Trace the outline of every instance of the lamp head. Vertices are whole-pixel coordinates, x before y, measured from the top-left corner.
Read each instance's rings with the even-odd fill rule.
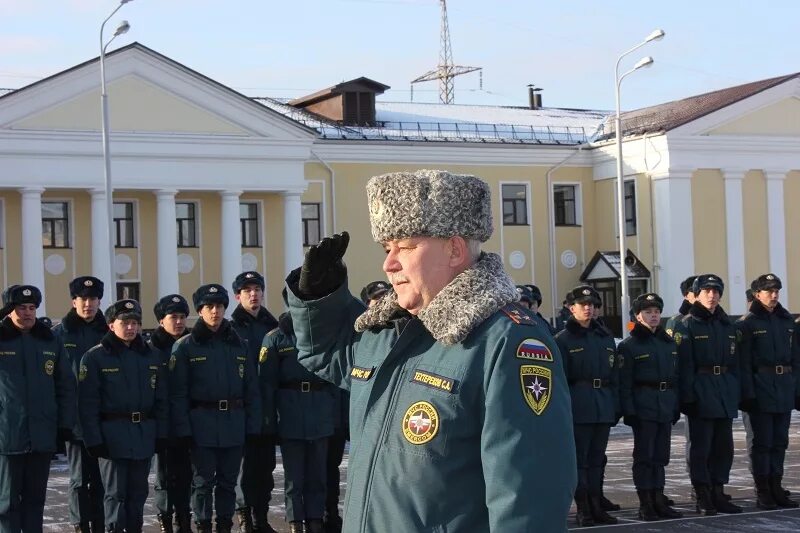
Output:
[[[648,42],[661,39],[665,36],[665,32],[664,31],[660,29],[656,29],[650,34],[646,37],[645,42]]]
[[[127,20],[122,20],[124,21],[121,21],[116,30],[114,34],[115,37],[121,35],[125,33],[130,29],[130,25]],[[129,1],[131,0],[127,0],[125,1]]]
[[[651,56],[646,56],[638,61],[634,66],[632,70],[637,70],[643,68],[649,67],[653,64],[654,60]]]
[[[123,5],[133,0],[120,0],[120,4]]]

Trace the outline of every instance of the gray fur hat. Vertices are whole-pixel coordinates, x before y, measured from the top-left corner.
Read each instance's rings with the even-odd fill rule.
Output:
[[[366,185],[372,234],[375,241],[380,242],[418,236],[448,238],[456,235],[484,242],[490,238],[493,231],[491,208],[491,190],[485,182],[475,176],[454,174],[440,170],[419,170],[414,172],[389,173],[371,178]]]

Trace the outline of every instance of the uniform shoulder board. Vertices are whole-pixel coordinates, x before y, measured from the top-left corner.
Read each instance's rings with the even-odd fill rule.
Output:
[[[502,312],[511,320],[517,324],[532,325],[536,325],[536,322],[529,312],[516,303],[509,303],[501,308]]]
[[[270,337],[276,334],[280,331],[280,329],[279,327],[275,327],[266,334],[266,336]]]

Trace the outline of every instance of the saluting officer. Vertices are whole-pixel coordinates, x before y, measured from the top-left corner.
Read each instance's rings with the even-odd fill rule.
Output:
[[[69,283],[70,296],[72,300],[72,308],[53,329],[67,351],[74,375],[77,381],[81,358],[91,348],[98,344],[109,329],[102,312],[98,312],[104,291],[103,281],[91,276],[82,276],[74,279]],[[66,453],[69,463],[70,480],[68,494],[70,520],[77,532],[89,533],[91,523],[98,533],[104,530],[103,498],[104,494],[97,459],[90,457],[83,442],[80,424],[76,423],[73,429],[73,439],[66,443]]]
[[[696,298],[695,294],[692,291],[693,283],[697,275],[691,275],[681,282],[679,287],[683,298],[682,302],[677,313],[669,318],[665,326],[667,333],[672,336],[675,326],[682,318],[688,314],[690,309]]]
[[[751,285],[754,298],[747,313],[737,323],[740,332],[741,378],[742,397],[740,408],[748,414],[753,437],[751,455],[751,464],[759,508],[770,510],[780,507],[798,507],[797,503],[786,496],[781,485],[783,476],[785,455],[789,440],[789,428],[792,410],[799,395],[795,370],[800,371],[800,347],[792,343],[795,332],[794,317],[778,302],[782,285],[781,280],[772,273],[759,276]]]
[[[149,348],[140,334],[142,313],[139,303],[130,299],[116,301],[104,313],[110,329],[98,345],[88,351],[82,358],[79,373],[78,398],[79,414],[86,447],[91,456],[98,458],[104,489],[105,524],[108,532],[119,533],[141,533],[143,524],[143,509],[148,493],[148,476],[153,453],[165,446],[168,429],[168,411],[166,381],[166,371],[157,353]]]
[[[0,459],[0,531],[7,533],[41,533],[51,457],[57,450],[57,440],[69,440],[75,423],[76,394],[74,377],[70,369],[68,357],[61,344],[51,331],[37,320],[36,311],[42,300],[40,289],[30,285],[12,285],[3,292],[0,328]]]
[[[632,470],[634,482],[640,502],[639,517],[647,522],[661,518],[679,518],[683,515],[670,507],[664,494],[665,478],[665,466],[669,463],[671,427],[678,419],[678,366],[677,345],[660,325],[663,300],[655,293],[646,293],[639,296],[633,301],[632,308],[636,322],[629,336],[618,345],[618,364],[620,371],[620,401],[625,424],[632,427],[634,435],[633,466]]]
[[[580,526],[617,523],[617,519],[604,511],[601,500],[604,458],[611,426],[615,425],[619,417],[618,374],[615,342],[610,332],[593,318],[594,304],[600,297],[592,287],[584,285],[573,289],[566,297],[573,315],[566,321],[565,328],[554,337],[564,358],[565,371],[571,394],[578,474],[578,485],[574,495],[577,508],[576,518]]]
[[[172,533],[173,513],[177,533],[187,533],[191,531],[190,491],[192,475],[190,456],[185,449],[181,448],[175,439],[170,439],[164,449],[157,452],[156,461],[155,503],[158,510],[158,518],[162,533]],[[188,303],[180,294],[170,294],[161,298],[154,306],[154,313],[159,325],[148,341],[150,348],[157,353],[163,368],[167,368],[174,342],[187,334],[186,321],[189,311]]]
[[[249,533],[255,531],[266,533],[275,533],[268,521],[269,502],[274,485],[273,472],[275,468],[275,441],[274,424],[265,423],[261,438],[248,441],[245,445],[239,477],[236,488],[237,500],[237,515],[242,533]],[[232,283],[233,294],[238,303],[231,316],[231,324],[241,339],[246,342],[248,356],[256,368],[264,337],[268,332],[277,327],[278,323],[274,316],[263,306],[265,285],[264,277],[260,273],[253,271],[247,271],[239,274]],[[263,417],[275,418],[275,405],[272,397],[261,399]]]
[[[229,302],[227,290],[219,284],[207,284],[198,288],[192,296],[194,306],[200,318],[194,326],[191,333],[175,342],[169,363],[170,371],[169,391],[172,433],[184,449],[191,447],[191,457],[193,470],[192,505],[198,532],[211,533],[213,510],[216,505],[216,529],[218,533],[230,533],[235,506],[235,489],[245,440],[257,439],[261,432],[261,407],[255,366],[247,354],[247,345],[236,333],[231,323],[223,317]]]
[[[714,274],[704,274],[696,277],[691,288],[696,298],[685,317],[676,324],[673,334],[679,352],[680,397],[681,411],[687,416],[691,443],[689,452],[690,476],[697,498],[697,511],[707,515],[741,512],[741,508],[728,501],[722,487],[728,482],[733,459],[732,420],[738,416],[740,389],[738,362],[737,331],[733,322],[718,303],[725,288],[721,278]]]
[[[323,533],[323,516],[325,508],[326,474],[326,465],[328,438],[333,434],[335,401],[333,385],[312,374],[298,362],[295,336],[291,316],[286,312],[280,316],[280,326],[268,334],[264,341],[264,358],[276,358],[278,369],[278,390],[277,401],[279,417],[279,432],[285,477],[285,496],[286,518],[289,523],[291,533],[303,533],[305,524],[307,533]]]

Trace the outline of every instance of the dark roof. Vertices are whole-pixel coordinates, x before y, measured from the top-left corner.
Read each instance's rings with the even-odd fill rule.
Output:
[[[300,107],[307,106],[316,102],[347,92],[372,92],[378,94],[382,94],[391,87],[363,76],[352,80],[342,82],[338,84],[321,90],[309,95],[294,99],[288,102],[289,105]]]
[[[620,279],[620,255],[619,251],[597,251],[584,270],[581,274],[580,281],[586,281],[589,276],[595,268],[596,264],[601,261],[607,265],[616,276],[607,279]],[[629,249],[625,252],[630,264],[626,265],[626,271],[628,278],[650,278],[650,272],[634,254]]]
[[[800,76],[800,72],[753,82],[636,110],[621,113],[622,129],[625,136],[634,136],[649,133],[659,133],[671,130],[700,118],[749,97]],[[604,132],[597,140],[606,140],[615,137],[615,122],[612,114],[603,125]]]

